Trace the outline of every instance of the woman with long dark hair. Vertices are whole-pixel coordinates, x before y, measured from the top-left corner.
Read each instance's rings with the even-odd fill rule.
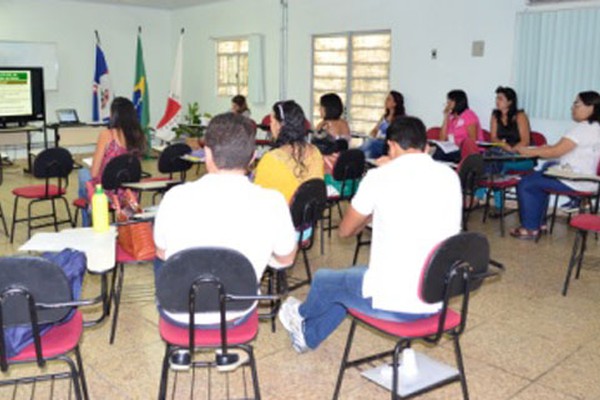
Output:
[[[85,184],[90,181],[92,185],[101,183],[102,174],[108,162],[113,158],[123,154],[129,153],[136,154],[141,156],[146,146],[146,139],[139,122],[135,108],[133,104],[129,99],[122,97],[116,97],[111,104],[109,128],[100,133],[97,142],[92,161],[91,169],[82,169],[79,173],[79,197],[84,198],[88,198],[88,191]],[[82,222],[83,226],[89,226],[90,222],[87,210],[83,210],[82,215]]]
[[[367,142],[361,146],[361,150],[363,150],[367,158],[378,158],[384,154],[386,133],[388,126],[398,117],[405,116],[406,114],[403,95],[399,92],[392,90],[387,96],[384,105],[385,109],[384,113],[374,128],[370,132],[372,139],[367,140]]]
[[[580,174],[595,175],[600,161],[600,94],[594,91],[586,91],[578,94],[571,108],[572,118],[577,124],[559,140],[557,144],[537,147],[519,146],[515,148],[519,154],[548,159],[558,159],[560,167]],[[545,176],[543,171],[537,171],[522,178],[517,188],[521,226],[510,231],[512,236],[521,239],[536,239],[543,227],[549,194],[546,190],[572,191],[597,191],[597,184],[592,182],[563,180]]]
[[[323,178],[323,159],[319,150],[307,141],[307,131],[305,123],[305,115],[301,107],[293,100],[276,102],[272,108],[271,119],[271,131],[277,147],[263,155],[256,169],[254,182],[262,187],[274,189],[280,191],[289,203],[298,186],[309,179],[318,178]]]

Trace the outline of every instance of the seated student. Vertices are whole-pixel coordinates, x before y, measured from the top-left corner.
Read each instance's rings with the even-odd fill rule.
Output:
[[[518,100],[516,92],[511,87],[498,87],[495,92],[496,96],[495,102],[497,107],[492,113],[490,124],[490,132],[492,142],[502,144],[502,148],[510,152],[514,152],[515,147],[529,146],[531,134],[529,120],[527,115],[524,110],[518,108]],[[533,161],[527,160],[525,161],[504,162],[496,172],[503,174],[509,171],[520,171],[529,170],[534,167]],[[497,210],[501,207],[502,197],[500,191],[494,191],[494,204]],[[497,211],[491,215],[498,215]]]
[[[557,159],[562,167],[581,174],[595,175],[600,158],[600,94],[594,91],[586,91],[578,94],[571,108],[573,120],[578,123],[555,144],[533,148],[522,146],[516,148],[519,154],[549,159]],[[543,171],[538,171],[522,178],[517,187],[517,193],[521,225],[510,232],[512,236],[521,239],[535,239],[544,227],[544,221],[548,204],[548,190],[562,190],[593,191],[597,190],[597,184],[592,182],[563,180],[545,176]]]
[[[249,259],[259,279],[272,256],[279,265],[289,265],[293,262],[296,250],[296,235],[288,207],[282,195],[276,191],[265,189],[251,183],[245,175],[246,169],[253,159],[255,148],[252,126],[247,118],[229,113],[215,116],[209,124],[206,134],[206,165],[208,173],[196,181],[179,185],[169,190],[161,201],[154,224],[154,238],[157,250],[157,257],[154,273],[158,276],[164,260],[181,250],[199,246],[228,248],[239,251]],[[160,311],[172,323],[187,325],[188,315],[171,314]],[[219,322],[218,316],[196,316],[197,325],[210,325]],[[249,310],[235,317],[240,318],[249,314]]]
[[[254,182],[260,186],[277,190],[283,194],[288,204],[296,190],[303,182],[315,178],[323,178],[323,159],[321,154],[315,146],[307,142],[307,132],[304,113],[301,107],[292,100],[274,103],[270,120],[272,133],[277,147],[263,155],[256,168]]]
[[[440,133],[440,141],[453,141],[459,146],[466,137],[470,137],[474,141],[483,141],[483,134],[478,117],[473,111],[469,109],[467,94],[461,90],[453,90],[447,93],[447,103],[443,111],[444,117]],[[432,157],[437,160],[456,162],[460,162],[460,151],[451,152],[446,154],[438,148]]]
[[[101,183],[102,175],[105,168],[109,161],[120,155],[128,153],[142,154],[146,145],[146,139],[139,122],[135,108],[133,104],[129,99],[122,97],[116,97],[111,104],[110,115],[109,129],[102,131],[99,135],[93,158],[91,169],[84,168],[80,170],[78,175],[79,185],[78,194],[80,198],[88,198],[88,191],[86,184],[89,180],[94,185]],[[90,226],[91,223],[88,210],[82,209],[82,226]]]
[[[391,90],[385,100],[385,111],[375,127],[371,130],[370,134],[373,138],[366,141],[361,147],[366,157],[375,159],[381,157],[385,151],[385,138],[386,130],[395,118],[406,115],[403,95],[399,92]]]
[[[238,94],[232,98],[231,103],[232,103],[231,107],[231,111],[236,114],[242,115],[243,116],[249,118],[251,117],[251,112],[248,106],[245,96]]]
[[[439,311],[441,304],[427,304],[419,298],[418,290],[421,272],[428,255],[437,244],[460,231],[462,202],[460,183],[457,174],[447,166],[433,161],[429,155],[424,124],[415,117],[400,117],[393,121],[387,131],[389,156],[379,160],[381,167],[369,170],[338,228],[341,237],[349,237],[357,234],[372,220],[373,235],[369,266],[357,266],[341,270],[321,269],[314,276],[310,290],[304,303],[292,297],[288,298],[281,308],[279,318],[286,329],[290,332],[294,349],[299,352],[314,349],[333,332],[346,316],[347,308],[354,308],[365,314],[394,321],[408,321],[427,317]],[[444,197],[444,202],[439,201],[440,192]]]

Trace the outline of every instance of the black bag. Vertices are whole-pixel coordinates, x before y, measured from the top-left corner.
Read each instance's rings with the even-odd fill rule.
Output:
[[[330,155],[337,152],[343,151],[348,149],[348,144],[346,140],[342,139],[337,139],[333,136],[323,131],[313,134],[312,138],[311,143],[318,148],[322,155]]]

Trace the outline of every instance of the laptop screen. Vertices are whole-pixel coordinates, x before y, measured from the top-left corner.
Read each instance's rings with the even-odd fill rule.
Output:
[[[75,109],[62,109],[56,111],[57,118],[59,123],[64,124],[68,124],[79,123],[79,119],[77,113]]]

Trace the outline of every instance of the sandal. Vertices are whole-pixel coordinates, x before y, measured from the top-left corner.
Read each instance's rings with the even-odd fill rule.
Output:
[[[518,227],[511,230],[510,233],[511,236],[522,240],[536,240],[541,232],[538,230],[529,230],[523,227]]]

